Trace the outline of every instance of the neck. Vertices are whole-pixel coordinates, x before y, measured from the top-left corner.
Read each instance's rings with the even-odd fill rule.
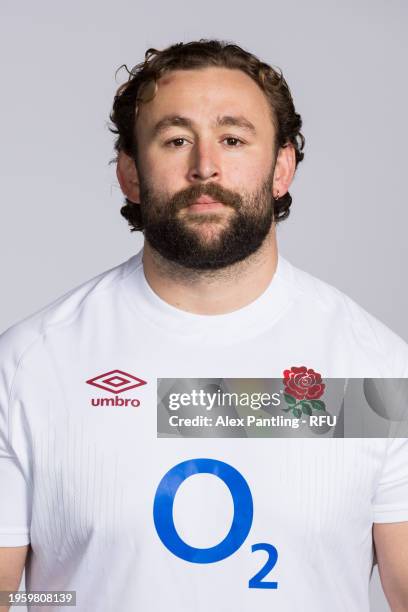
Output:
[[[165,259],[145,241],[143,251],[143,264],[145,277],[151,288],[158,296],[169,304],[177,308],[194,314],[211,315],[224,314],[242,308],[254,301],[266,290],[272,279],[276,269],[278,257],[275,228],[273,224],[271,230],[259,249],[245,260],[220,270],[203,271],[189,269]]]

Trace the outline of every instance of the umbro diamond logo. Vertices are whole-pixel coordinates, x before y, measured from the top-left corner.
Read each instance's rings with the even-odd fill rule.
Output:
[[[137,387],[147,384],[147,382],[137,377],[123,371],[116,369],[97,376],[86,381],[86,383],[110,392],[116,395]]]

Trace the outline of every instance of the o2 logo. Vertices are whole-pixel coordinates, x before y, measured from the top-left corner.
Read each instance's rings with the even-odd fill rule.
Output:
[[[176,465],[167,472],[160,482],[155,495],[153,513],[155,526],[159,537],[166,548],[179,558],[192,563],[213,563],[223,560],[237,551],[244,542],[248,535],[253,521],[253,502],[250,489],[245,479],[238,470],[226,463],[218,460],[205,458],[186,460]],[[222,480],[229,489],[233,500],[234,514],[230,530],[226,537],[218,544],[209,548],[198,548],[190,546],[179,537],[174,524],[173,515],[173,507],[176,494],[180,486],[188,477],[199,473],[205,473],[212,474]],[[262,580],[274,567],[278,558],[278,552],[273,545],[265,543],[258,543],[251,546],[252,553],[262,549],[268,553],[267,561],[257,574],[250,579],[248,584],[249,588],[277,589],[279,583]]]

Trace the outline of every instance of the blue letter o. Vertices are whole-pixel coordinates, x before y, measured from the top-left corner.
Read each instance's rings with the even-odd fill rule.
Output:
[[[233,554],[244,542],[251,528],[253,517],[253,502],[250,489],[244,477],[232,466],[219,460],[202,458],[183,461],[168,471],[160,482],[155,495],[153,513],[156,530],[163,544],[175,555],[183,560],[195,563],[211,563],[219,561]],[[180,485],[189,477],[199,473],[210,473],[220,478],[228,487],[233,498],[234,514],[231,528],[225,539],[215,546],[208,548],[196,548],[188,545],[180,538],[175,528],[173,517],[173,507],[175,496]]]

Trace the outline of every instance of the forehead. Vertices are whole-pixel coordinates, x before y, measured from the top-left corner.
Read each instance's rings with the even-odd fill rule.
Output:
[[[153,99],[140,105],[139,112],[140,124],[150,127],[159,120],[162,116],[172,114],[186,115],[194,118],[198,123],[216,115],[242,115],[260,128],[266,122],[271,123],[271,112],[269,102],[264,93],[254,80],[241,70],[217,67],[188,70],[175,70],[163,75],[157,82],[157,91]]]

